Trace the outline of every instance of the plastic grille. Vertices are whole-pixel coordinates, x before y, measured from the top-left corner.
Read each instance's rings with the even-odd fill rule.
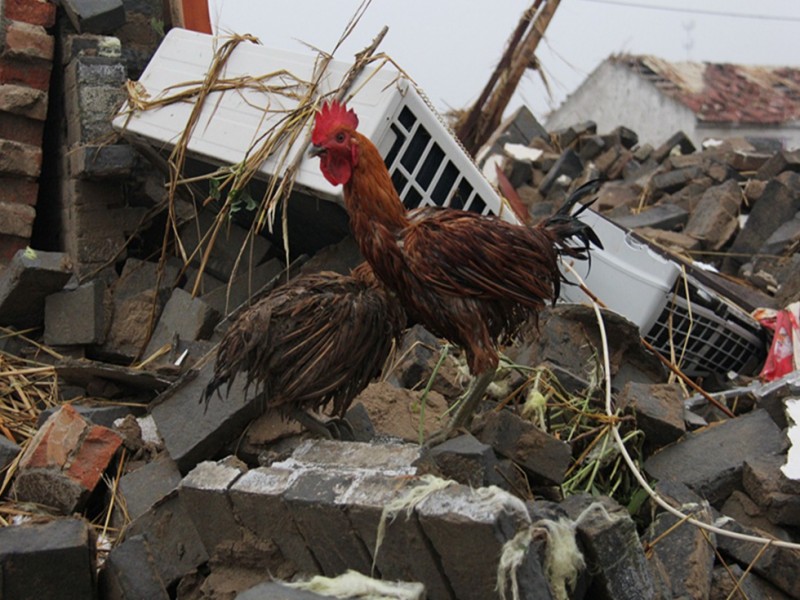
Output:
[[[396,137],[384,159],[398,194],[407,208],[435,205],[470,210],[484,214],[493,212],[453,162],[449,160],[442,144],[437,142],[416,116],[410,107],[406,104],[389,127]]]

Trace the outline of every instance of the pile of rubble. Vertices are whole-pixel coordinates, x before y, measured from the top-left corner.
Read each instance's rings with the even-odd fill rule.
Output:
[[[509,360],[470,430],[431,449],[419,443],[440,426],[467,383],[459,354],[419,327],[411,328],[381,380],[368,387],[347,413],[357,441],[321,441],[262,409],[256,394],[239,377],[225,394],[201,403],[219,340],[236,308],[298,273],[326,270],[345,272],[360,260],[351,239],[285,265],[272,241],[259,237],[248,250],[249,270],[231,279],[248,230],[232,221],[198,275],[199,261],[155,260],[163,232],[164,180],[125,142],[104,143],[124,79],[140,71],[158,40],[151,23],[161,16],[161,2],[124,1],[128,22],[120,21],[119,2],[94,3],[108,8],[83,15],[74,7],[56,20],[55,48],[63,78],[64,129],[51,142],[60,179],[50,203],[40,201],[37,218],[47,219],[48,206],[61,216],[61,251],[19,250],[0,276],[0,525],[0,596],[12,598],[333,598],[332,581],[316,579],[314,591],[283,585],[317,576],[335,578],[351,571],[397,583],[384,597],[482,599],[501,596],[531,598],[728,598],[737,589],[750,598],[800,598],[796,569],[800,555],[800,485],[781,472],[787,449],[784,401],[800,393],[797,372],[767,385],[746,376],[714,380],[714,395],[695,394],[642,345],[638,327],[606,310],[614,418],[605,414],[599,357],[605,352],[590,308],[565,304],[543,311],[537,336],[506,350]],[[548,134],[522,111],[492,142],[515,202],[532,219],[551,213],[576,179],[606,178],[596,205],[601,212],[673,252],[701,259],[756,286],[727,286],[742,305],[781,307],[798,298],[797,279],[790,276],[797,259],[800,154],[734,139],[698,151],[680,133],[659,148],[638,144],[635,133],[623,127],[601,136],[590,123]],[[694,519],[690,523],[653,501],[628,467],[613,437],[617,427],[627,452],[664,501]],[[212,220],[202,212],[180,235],[190,257]]]

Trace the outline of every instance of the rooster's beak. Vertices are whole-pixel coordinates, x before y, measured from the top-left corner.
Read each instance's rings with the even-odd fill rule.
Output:
[[[321,155],[325,153],[326,149],[322,146],[312,145],[308,152],[308,157],[316,157]]]

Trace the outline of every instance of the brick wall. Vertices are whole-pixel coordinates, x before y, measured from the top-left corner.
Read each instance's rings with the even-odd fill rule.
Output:
[[[30,242],[38,192],[38,178],[41,171],[44,122],[47,114],[48,94],[55,39],[46,31],[55,24],[56,5],[44,0],[0,0],[0,270],[7,263],[18,249],[23,248]]]

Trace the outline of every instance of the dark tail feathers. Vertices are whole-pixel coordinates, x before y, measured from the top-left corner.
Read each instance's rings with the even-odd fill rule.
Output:
[[[542,226],[555,234],[558,247],[560,253],[582,260],[589,260],[591,244],[602,250],[602,243],[592,228],[581,221],[577,218],[597,199],[589,201],[571,215],[571,211],[580,200],[596,192],[602,183],[598,178],[583,184],[573,192],[555,214],[545,220]],[[581,243],[577,246],[567,242],[571,240],[576,240]]]

